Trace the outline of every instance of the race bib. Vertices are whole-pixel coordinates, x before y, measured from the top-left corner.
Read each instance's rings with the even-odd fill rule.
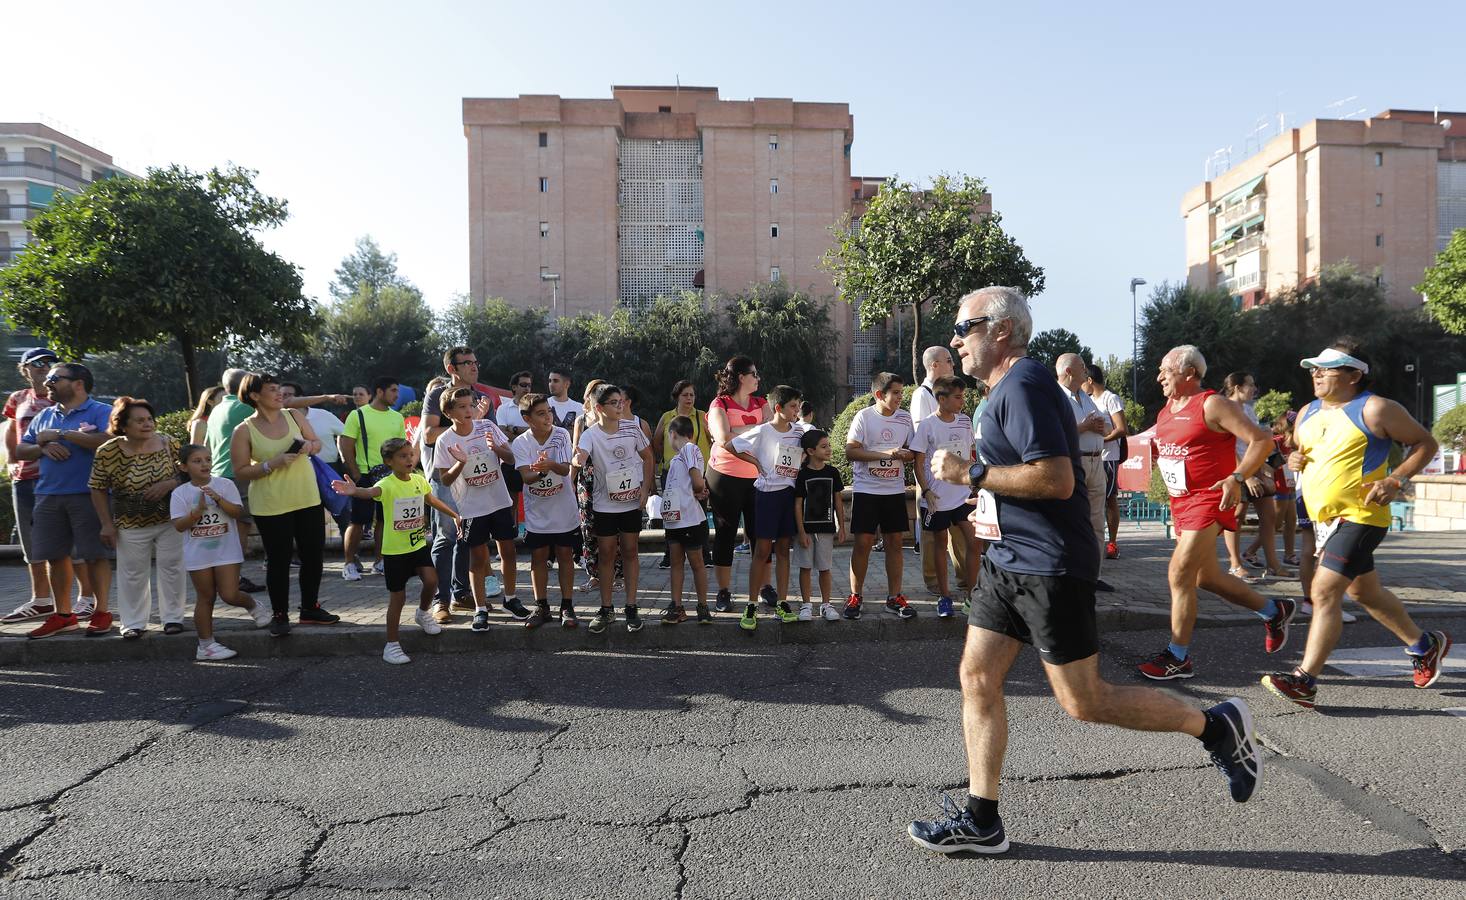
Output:
[[[950,440],[940,445],[939,449],[968,460],[970,456],[971,444],[965,441],[966,440]]]
[[[492,454],[485,452],[476,452],[468,457],[464,467],[463,476],[466,485],[477,488],[490,486],[500,478],[500,467],[496,457]]]
[[[682,510],[675,505],[675,498],[664,495],[664,503],[662,511],[662,519],[665,525],[670,526],[674,526],[679,525],[682,519]]]
[[[393,530],[410,532],[425,529],[426,519],[425,515],[426,501],[423,495],[408,497],[394,499],[391,519]]]
[[[800,454],[799,449],[793,446],[781,444],[778,449],[774,469],[774,474],[779,477],[785,477],[792,478],[797,477],[799,471],[798,458]]]
[[[1002,535],[998,520],[996,497],[987,489],[980,489],[976,495],[974,509],[970,517],[974,525],[977,538],[991,542],[1001,541]]]
[[[1316,558],[1322,560],[1324,556],[1324,552],[1329,540],[1337,531],[1344,520],[1341,516],[1326,522],[1314,522],[1316,548],[1315,553]]]
[[[200,519],[190,530],[190,537],[203,539],[217,537],[227,533],[228,529],[227,523],[224,519],[222,512],[216,509],[211,509],[204,513]]]
[[[563,490],[564,479],[547,470],[536,480],[526,485],[526,490],[533,496],[543,498],[553,497]]]
[[[1176,497],[1183,496],[1188,493],[1185,470],[1185,459],[1174,457],[1159,457],[1157,462],[1163,481],[1170,496]]]
[[[608,498],[613,501],[638,501],[643,480],[642,460],[639,455],[632,454],[624,459],[612,459],[606,473]]]
[[[883,479],[900,479],[903,474],[903,467],[901,462],[893,459],[880,459],[869,464],[869,472],[873,477]]]

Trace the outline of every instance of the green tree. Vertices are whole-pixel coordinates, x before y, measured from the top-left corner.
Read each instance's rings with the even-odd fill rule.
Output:
[[[1271,390],[1259,397],[1256,401],[1254,407],[1254,412],[1264,428],[1271,428],[1273,422],[1293,407],[1293,396],[1285,391]]]
[[[834,360],[838,337],[831,323],[828,302],[788,288],[783,282],[754,285],[745,293],[717,298],[727,311],[729,330],[722,342],[723,352],[712,357],[714,367],[736,352],[749,355],[759,367],[764,392],[781,383],[799,388],[804,397],[820,409],[828,409],[836,395]]]
[[[179,166],[150,170],[145,178],[116,178],[95,182],[78,194],[58,194],[50,207],[28,223],[34,239],[13,265],[0,270],[0,313],[18,326],[29,328],[63,354],[78,356],[175,339],[181,356],[187,395],[196,396],[199,390],[198,352],[228,346],[242,346],[270,336],[295,347],[317,328],[314,306],[301,294],[301,278],[295,267],[262,247],[256,232],[279,225],[287,218],[287,202],[260,193],[253,184],[253,172],[234,166],[199,174]]]
[[[397,255],[393,253],[384,253],[369,234],[357,239],[354,252],[345,258],[342,263],[335,271],[335,278],[328,287],[333,298],[339,302],[347,300],[364,288],[371,293],[376,293],[389,286],[412,287],[411,283],[399,274],[397,267]]]
[[[375,377],[388,376],[419,389],[441,369],[442,340],[436,332],[433,314],[415,287],[391,284],[377,290],[364,284],[351,296],[330,306],[316,343],[320,369],[316,390],[345,391],[350,385],[368,382]]]
[[[1199,348],[1208,363],[1207,381],[1218,385],[1226,372],[1247,366],[1256,359],[1256,342],[1253,320],[1241,314],[1229,295],[1217,290],[1202,291],[1181,284],[1163,283],[1156,287],[1142,311],[1140,369],[1138,376],[1139,397],[1135,398],[1153,416],[1163,401],[1159,385],[1155,380],[1160,361],[1171,348],[1191,343]]]
[[[123,349],[88,357],[86,362],[96,378],[96,392],[101,395],[130,396],[148,399],[157,409],[160,414],[175,410],[192,409],[199,397],[187,394],[182,370],[179,364],[180,354],[176,341],[169,340],[160,343]],[[208,351],[197,354],[200,385],[216,385],[226,365],[223,351]]]
[[[840,299],[849,302],[861,301],[859,318],[863,327],[883,322],[904,305],[916,308],[911,336],[913,382],[921,377],[918,368],[923,342],[923,310],[929,307],[938,318],[951,320],[961,297],[974,289],[994,285],[1013,285],[1031,296],[1043,291],[1044,271],[1029,261],[1016,241],[1001,228],[1001,215],[985,212],[987,190],[980,179],[965,175],[941,175],[926,189],[892,179],[882,186],[856,224],[847,217],[831,229],[836,245],[823,257],[822,266],[833,274]]]
[[[1413,289],[1424,295],[1428,312],[1448,333],[1459,335],[1466,334],[1466,227],[1455,231],[1446,247],[1437,257],[1434,264],[1426,270],[1423,281]]]
[[[1078,353],[1086,363],[1092,361],[1093,351],[1088,347],[1083,345],[1077,335],[1065,329],[1059,328],[1040,332],[1031,337],[1028,347],[1028,355],[1052,370],[1060,356],[1066,353]]]
[[[1133,360],[1127,358],[1123,359],[1114,354],[1108,354],[1104,359],[1097,362],[1103,371],[1106,388],[1120,397],[1133,400],[1132,379]]]
[[[1445,412],[1436,422],[1432,428],[1432,433],[1442,447],[1460,452],[1466,451],[1466,405],[1458,405]]]
[[[461,345],[474,348],[480,364],[480,380],[489,385],[504,387],[515,372],[528,368],[535,373],[537,387],[543,390],[548,366],[556,365],[558,361],[545,355],[549,331],[549,320],[545,309],[541,307],[518,309],[499,298],[489,298],[481,305],[462,294],[440,315],[438,328],[445,346]]]

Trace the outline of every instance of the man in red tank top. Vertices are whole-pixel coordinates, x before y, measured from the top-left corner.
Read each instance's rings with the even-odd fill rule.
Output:
[[[1155,430],[1157,464],[1170,496],[1176,542],[1168,572],[1172,600],[1170,645],[1138,668],[1143,676],[1157,681],[1193,677],[1189,645],[1197,610],[1197,590],[1201,587],[1257,614],[1265,623],[1265,650],[1270,653],[1283,649],[1296,606],[1293,600],[1264,598],[1241,580],[1220,570],[1215,543],[1223,530],[1234,531],[1239,527],[1236,515],[1243,484],[1254,478],[1273,447],[1268,433],[1250,420],[1237,403],[1201,386],[1207,362],[1198,349],[1187,344],[1171,350],[1162,360],[1157,379],[1167,399],[1158,415]],[[1240,462],[1235,456],[1239,440],[1248,446]]]

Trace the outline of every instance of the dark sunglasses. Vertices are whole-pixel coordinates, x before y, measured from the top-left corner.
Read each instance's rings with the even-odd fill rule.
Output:
[[[55,365],[56,360],[38,360],[23,364],[34,369],[48,369]]]
[[[976,326],[993,320],[992,316],[981,316],[960,321],[954,324],[953,329],[954,335],[959,338],[965,338],[972,329]]]
[[[77,377],[52,374],[45,379],[43,383],[46,384],[53,384],[63,380],[70,381],[80,380]]]
[[[516,383],[516,387],[526,389],[532,388],[532,383],[527,382]]]

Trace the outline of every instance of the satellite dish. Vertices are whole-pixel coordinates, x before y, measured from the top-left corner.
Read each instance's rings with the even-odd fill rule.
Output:
[[[1439,123],[1443,129],[1447,130],[1451,129],[1453,123],[1451,119],[1443,119]]]

